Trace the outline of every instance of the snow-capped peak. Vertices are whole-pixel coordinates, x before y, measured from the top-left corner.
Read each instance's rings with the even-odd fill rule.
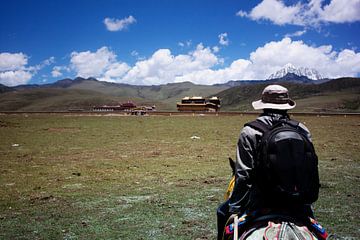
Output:
[[[316,70],[312,68],[308,68],[304,67],[297,68],[293,65],[291,63],[287,63],[284,67],[275,73],[270,75],[268,78],[268,80],[272,79],[276,79],[281,78],[285,76],[289,73],[292,73],[298,76],[304,76],[310,79],[314,80],[318,80],[323,79],[322,75]]]
[[[296,70],[295,66],[293,64],[289,63],[287,63],[283,68],[290,70]]]

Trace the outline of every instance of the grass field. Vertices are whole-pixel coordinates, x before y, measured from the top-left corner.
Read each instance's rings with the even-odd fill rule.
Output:
[[[141,117],[111,116],[17,115],[12,116],[0,115],[0,239],[215,239],[216,229],[216,207],[222,202],[225,189],[231,173],[227,158],[235,156],[235,147],[239,132],[245,122],[251,120],[256,116],[174,116],[170,117],[160,116]],[[359,239],[360,183],[360,118],[355,116],[313,117],[296,117],[311,129],[320,161],[320,176],[322,185],[319,199],[315,205],[316,216],[329,231],[344,239]],[[196,135],[201,139],[190,139]]]

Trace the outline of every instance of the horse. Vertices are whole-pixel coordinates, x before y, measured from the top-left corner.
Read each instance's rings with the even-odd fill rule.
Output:
[[[252,214],[245,214],[241,216],[234,215],[229,218],[225,226],[222,239],[227,240],[233,239],[236,240],[256,240],[260,239],[277,240],[322,240],[327,239],[328,235],[324,228],[314,219],[310,217],[307,225],[297,220],[290,216],[277,214],[270,214],[262,214],[259,216],[252,216]],[[227,190],[224,196],[225,200],[229,199],[235,184],[235,162],[229,157],[229,162],[232,169],[232,179],[231,179]]]

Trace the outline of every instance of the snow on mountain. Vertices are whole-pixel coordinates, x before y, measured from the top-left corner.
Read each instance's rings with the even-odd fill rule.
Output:
[[[308,78],[313,80],[317,80],[324,79],[324,77],[316,70],[312,68],[307,68],[303,67],[297,68],[290,63],[288,63],[281,69],[275,73],[270,75],[268,78],[268,80],[281,78],[285,76],[289,73],[292,73],[298,76],[304,76]]]

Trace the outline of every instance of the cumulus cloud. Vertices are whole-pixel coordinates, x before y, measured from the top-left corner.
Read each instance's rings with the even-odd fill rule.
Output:
[[[251,71],[247,71],[249,70],[252,63],[248,60],[242,59],[234,60],[231,65],[222,69],[216,69],[218,70],[210,69],[203,69],[198,71],[190,72],[181,76],[177,76],[175,79],[175,82],[179,82],[190,81],[194,83],[207,85],[210,84],[222,83],[226,82],[230,80],[247,79],[254,79],[254,75]]]
[[[6,53],[6,52],[0,54],[0,71],[18,70],[19,69],[23,68],[28,62],[28,56],[22,53]]]
[[[55,66],[52,71],[52,73],[51,71],[52,77],[58,77],[62,76],[62,74],[61,70],[62,70],[60,66]]]
[[[114,82],[119,81],[119,78],[123,76],[130,68],[126,63],[122,63],[116,62],[109,65],[106,70],[103,77],[102,76],[99,80],[103,81],[107,81]]]
[[[115,53],[110,50],[106,47],[103,47],[94,52],[87,51],[83,52],[71,52],[70,68],[77,72],[77,76],[86,78],[91,77],[95,77],[105,81],[116,81],[118,78],[123,76],[130,67],[125,63],[118,62],[116,59],[117,57]]]
[[[65,66],[54,66],[51,72],[52,77],[54,77],[54,78],[63,76],[63,72],[66,71],[66,72],[70,72],[72,70],[69,67]]]
[[[218,35],[219,39],[219,44],[225,46],[229,45],[228,34],[225,32],[226,33],[222,33]]]
[[[341,0],[333,0],[327,5],[326,5],[322,8],[317,5],[315,9],[318,13],[320,17],[323,21],[338,23],[352,22],[359,21],[360,21],[360,1],[358,0],[349,0],[345,1]],[[315,2],[322,1],[318,0],[312,0]]]
[[[14,86],[18,85],[25,84],[32,78],[32,74],[30,72],[23,70],[12,70],[8,71],[0,72],[0,83],[9,86]]]
[[[54,66],[51,73],[53,77],[61,77],[64,72],[74,71],[77,75],[85,78],[92,77],[105,81],[143,85],[163,84],[168,83],[188,81],[199,84],[209,84],[222,83],[232,80],[244,80],[265,79],[288,63],[291,63],[297,67],[304,67],[315,68],[325,77],[333,78],[347,76],[358,76],[360,72],[360,53],[353,49],[344,49],[336,52],[331,45],[312,46],[302,41],[295,41],[285,36],[282,40],[269,42],[251,52],[247,58],[234,60],[230,65],[224,66],[224,61],[218,54],[220,48],[205,46],[201,43],[189,52],[181,54],[173,54],[170,49],[157,49],[149,58],[140,59],[132,66],[118,59],[117,54],[107,47],[101,47],[95,51],[71,52],[70,57],[70,64],[66,66]],[[0,53],[0,83],[11,86],[27,83],[39,69],[54,63],[54,57],[47,59],[35,66],[28,66],[28,55],[21,53]]]
[[[187,54],[182,54],[174,56],[169,49],[159,49],[149,58],[145,60],[139,61],[129,70],[122,80],[125,82],[133,84],[146,84],[146,85],[167,83],[171,82],[175,82],[178,76],[183,76],[187,74],[211,68],[220,62],[220,60],[212,51],[209,47],[204,47],[203,44],[198,44],[195,50]]]
[[[248,13],[241,10],[236,13],[237,16],[243,17],[247,17],[253,20],[267,20],[277,25],[282,25],[289,24],[301,26],[317,26],[322,23],[342,23],[360,21],[360,0],[350,0],[346,1],[340,0],[331,0],[327,5],[324,0],[310,0],[306,3],[299,2],[293,5],[288,6],[281,0],[264,0],[256,6]]]
[[[103,47],[94,52],[87,51],[83,52],[71,52],[71,67],[76,71],[78,76],[85,77],[98,77],[102,75],[107,67],[116,60],[116,55],[106,47]]]
[[[55,59],[54,57],[49,57],[51,58],[45,60],[39,64],[34,66],[27,66],[28,62],[28,55],[21,53],[10,53],[4,52],[6,53],[0,53],[0,83],[9,86],[14,86],[18,85],[25,84],[40,70],[46,66],[50,65],[50,64],[54,63]]]
[[[124,82],[142,84],[159,84],[171,82],[178,82],[189,81],[200,84],[210,84],[226,82],[230,80],[242,80],[265,79],[288,63],[291,63],[298,67],[303,67],[316,68],[323,76],[333,78],[343,76],[357,76],[360,72],[360,53],[357,53],[353,50],[346,49],[339,52],[333,50],[332,45],[324,45],[316,47],[308,45],[302,41],[294,41],[290,38],[286,37],[279,41],[270,42],[252,52],[248,59],[238,59],[232,62],[229,66],[222,68],[217,68],[222,61],[214,52],[200,44],[194,52],[184,55],[173,56],[169,49],[162,49],[155,52],[149,59],[137,62],[123,78]],[[201,53],[203,58],[194,59],[195,53]]]
[[[302,8],[300,4],[298,4],[291,6],[286,6],[282,1],[274,0],[264,0],[254,8],[251,11],[248,15],[251,19],[255,20],[259,20],[263,19],[272,21],[275,24],[280,25],[289,24],[302,25],[301,19],[298,15]]]
[[[123,19],[107,18],[104,19],[104,23],[108,31],[120,31],[124,30],[130,25],[134,23],[136,23],[137,20],[134,17],[130,15],[129,17]]]
[[[302,41],[294,41],[288,37],[284,37],[282,40],[270,42],[256,49],[245,59],[236,59],[228,66],[222,66],[223,59],[217,55],[218,48],[214,48],[207,47],[202,44],[198,44],[194,50],[184,54],[175,55],[168,49],[159,49],[146,59],[139,60],[132,66],[118,60],[116,54],[108,49],[107,47],[103,47],[94,52],[73,52],[71,55],[71,68],[76,71],[78,76],[87,77],[95,77],[100,80],[133,84],[140,85],[149,85],[188,81],[199,84],[209,84],[222,83],[232,80],[244,80],[265,79],[288,63],[291,63],[297,67],[305,67],[317,69],[323,76],[331,78],[346,76],[357,76],[360,72],[360,53],[354,50],[346,49],[339,52],[335,51],[331,45],[313,46],[308,45]]]
[[[253,64],[252,69],[256,74],[257,78],[266,78],[272,73],[284,66],[287,63],[291,63],[298,67],[308,67],[317,69],[323,76],[333,78],[343,76],[356,76],[360,71],[360,53],[357,53],[352,50],[345,49],[340,52],[334,51],[331,45],[325,45],[317,47],[307,45],[302,41],[293,41],[289,38],[285,38],[280,41],[268,43],[252,52],[250,56],[250,60]]]

